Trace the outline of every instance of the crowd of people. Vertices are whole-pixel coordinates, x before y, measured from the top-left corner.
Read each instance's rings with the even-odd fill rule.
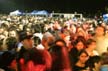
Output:
[[[106,23],[101,19],[100,20],[95,18],[91,19],[87,18],[80,19],[82,18],[69,18],[51,17],[47,17],[27,16],[29,15],[21,16],[16,16],[4,15],[0,15],[0,71],[108,71],[108,24]]]

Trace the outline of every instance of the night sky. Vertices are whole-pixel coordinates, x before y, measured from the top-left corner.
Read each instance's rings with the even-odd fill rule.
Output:
[[[81,13],[86,13],[84,12],[91,13],[95,13],[99,11],[104,12],[105,6],[108,6],[108,1],[106,0],[0,0],[0,12],[3,13],[7,13],[11,11],[13,11],[18,9],[25,12],[30,12],[34,10],[47,10],[48,12],[52,12],[52,11],[56,12],[60,12],[65,13],[63,12],[68,13],[74,13],[75,11]]]

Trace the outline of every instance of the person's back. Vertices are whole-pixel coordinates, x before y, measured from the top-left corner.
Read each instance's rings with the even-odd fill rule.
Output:
[[[52,52],[51,53],[53,62],[52,60],[52,66],[51,71],[71,71],[70,61],[69,60],[68,53],[65,47],[57,46],[59,45],[54,45],[52,48]]]
[[[15,57],[15,53],[8,51],[4,51],[1,56],[0,63],[0,68],[4,70],[5,71],[16,71],[17,69]]]
[[[25,54],[23,59],[20,61],[21,65],[21,71],[50,71],[52,61],[50,56],[46,50],[37,50],[36,48],[32,48],[34,49],[31,49]]]

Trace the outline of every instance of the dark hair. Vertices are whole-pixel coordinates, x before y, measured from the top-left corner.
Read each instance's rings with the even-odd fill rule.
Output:
[[[20,42],[24,40],[25,39],[29,39],[34,36],[33,35],[31,32],[23,31],[19,31],[18,34],[19,40]]]
[[[66,47],[66,42],[62,39],[58,39],[55,41],[55,45],[57,42],[61,42],[65,45],[63,46]]]
[[[89,45],[93,42],[97,42],[96,41],[92,39],[88,39],[86,42],[87,45]]]
[[[23,57],[25,61],[25,63],[26,65],[28,61],[32,60],[34,63],[35,64],[45,64],[45,60],[43,54],[43,50],[37,50],[36,48],[32,48],[34,49],[31,49],[24,54]]]
[[[10,37],[6,39],[6,43],[9,51],[10,50],[11,50],[16,48],[17,40],[15,37]]]
[[[52,52],[51,53],[53,61],[52,64],[52,70],[50,71],[57,71],[55,70],[61,71],[63,69],[68,69],[66,68],[70,69],[68,68],[72,69],[70,67],[70,62],[68,58],[70,57],[68,57],[68,53],[66,49],[66,48],[56,45],[52,47]]]
[[[92,71],[92,69],[96,66],[93,64],[100,62],[101,61],[101,57],[99,56],[93,56],[89,58],[87,62],[87,65],[90,69]]]
[[[10,66],[11,62],[15,59],[15,53],[9,52],[10,51],[6,51],[1,55],[0,66],[5,67]]]
[[[85,46],[86,45],[85,41],[86,41],[84,37],[82,36],[78,36],[76,40],[73,42],[75,47],[78,43],[78,42],[82,42]]]
[[[3,40],[2,38],[0,41],[0,50],[2,50]]]
[[[107,52],[103,52],[105,53],[102,53],[101,57],[102,55],[102,64],[108,64],[108,53]]]
[[[41,43],[41,39],[39,37],[35,36],[34,39],[34,45],[36,46]]]
[[[78,57],[83,53],[84,53],[88,56],[89,56],[87,52],[83,49],[78,53]]]
[[[37,50],[36,48],[32,48],[34,49],[31,49],[24,54],[23,57],[25,61],[24,62],[25,65],[27,65],[29,61],[32,61],[36,67],[36,65],[44,65],[45,67],[45,71],[49,70],[48,71],[51,69],[51,60],[52,62],[51,57],[47,50]]]

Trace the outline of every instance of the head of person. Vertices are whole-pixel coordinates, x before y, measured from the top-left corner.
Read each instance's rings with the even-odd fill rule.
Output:
[[[19,34],[19,42],[21,42],[25,48],[32,48],[34,44],[33,39],[33,37],[32,33],[24,31],[20,31]]]
[[[85,64],[89,57],[88,53],[84,50],[81,50],[78,55],[78,61],[81,63]]]
[[[94,69],[97,71],[97,69],[100,69],[101,66],[101,57],[100,56],[93,56],[89,58],[87,62],[88,67],[90,68],[91,71]],[[99,71],[99,70],[98,71]]]
[[[87,48],[91,48],[89,49],[94,50],[96,47],[96,41],[92,39],[88,39],[86,42]]]
[[[39,37],[35,36],[33,37],[34,41],[34,46],[36,46],[40,44],[41,43],[41,39]]]
[[[30,70],[35,71],[49,71],[51,68],[52,63],[52,59],[50,55],[47,50],[38,50],[34,48],[35,49],[31,49],[27,52],[25,53],[27,54],[24,54],[23,58],[25,58],[20,61],[21,65],[22,69],[21,67],[22,71],[32,71]]]
[[[9,50],[15,50],[16,49],[17,39],[14,37],[10,37],[6,39],[6,43],[8,51]]]
[[[85,49],[85,39],[81,36],[80,36],[75,40],[74,45],[74,47],[79,51],[83,49],[84,47]]]
[[[53,62],[52,60],[52,70],[50,71],[56,71],[54,70],[58,69],[58,71],[61,71],[61,69],[65,69],[70,68],[70,62],[68,56],[68,52],[65,47],[57,45],[53,45],[55,46],[52,46],[52,50],[51,54]]]
[[[23,26],[24,25],[20,24],[18,26],[20,30],[23,30]]]
[[[105,27],[103,26],[98,25],[95,30],[96,37],[97,36],[103,36],[105,33]]]
[[[55,44],[63,47],[66,47],[66,42],[62,39],[57,39],[55,42]]]
[[[16,37],[17,36],[17,32],[14,30],[9,30],[9,37]]]
[[[100,70],[101,71],[108,71],[108,52],[104,52],[104,54],[103,52],[101,56],[102,58],[102,64]]]
[[[42,41],[42,45],[46,48],[44,49],[49,49],[54,43],[55,40],[53,35],[51,33],[47,32],[43,34]]]
[[[102,55],[102,65],[104,65],[108,64],[108,53],[107,52],[103,52],[105,53],[102,53],[101,57]]]

